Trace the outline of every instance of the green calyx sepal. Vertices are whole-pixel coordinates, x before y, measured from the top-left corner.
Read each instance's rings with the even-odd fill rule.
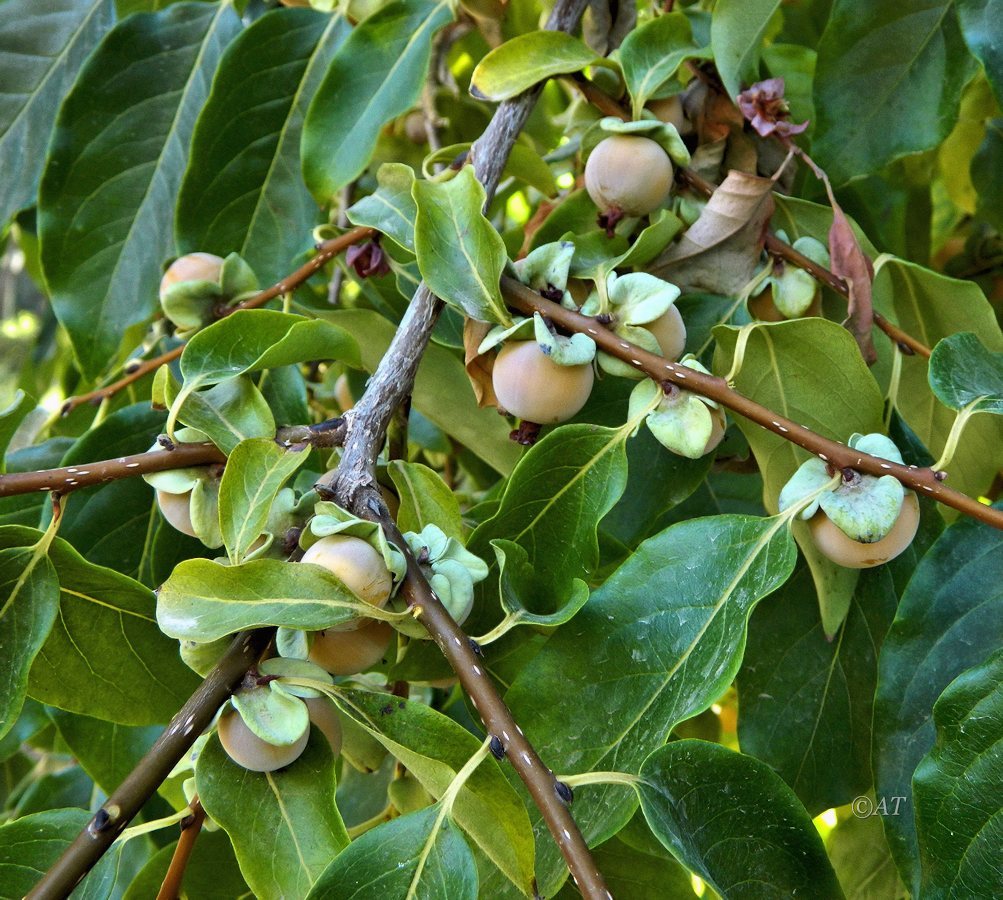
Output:
[[[214,321],[216,306],[239,302],[257,292],[259,288],[258,281],[252,269],[237,253],[231,253],[225,258],[221,267],[218,281],[195,279],[176,283],[167,289],[160,298],[162,309],[166,318],[175,324],[177,337],[186,338]]]
[[[308,709],[302,699],[286,691],[277,680],[267,684],[237,691],[231,696],[231,703],[249,729],[263,741],[276,746],[290,746],[300,739],[309,727]]]
[[[394,582],[398,583],[403,577],[406,570],[406,562],[402,553],[389,543],[380,525],[357,517],[330,501],[318,501],[314,508],[315,515],[311,518],[301,533],[299,541],[301,548],[305,550],[324,537],[338,534],[360,538],[368,543],[380,553],[387,568],[393,576]]]

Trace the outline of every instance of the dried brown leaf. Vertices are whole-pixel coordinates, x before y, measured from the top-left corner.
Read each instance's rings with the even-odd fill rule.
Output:
[[[467,317],[464,324],[464,332],[465,368],[479,407],[498,407],[498,402],[493,388],[492,373],[495,355],[493,352],[486,354],[478,354],[477,349],[493,325]]]
[[[872,338],[872,331],[874,316],[872,301],[872,288],[874,273],[871,261],[864,253],[845,215],[833,196],[827,180],[826,184],[833,212],[833,221],[828,235],[831,271],[843,279],[848,288],[848,319],[850,330],[857,342],[866,363],[871,366],[878,359]]]

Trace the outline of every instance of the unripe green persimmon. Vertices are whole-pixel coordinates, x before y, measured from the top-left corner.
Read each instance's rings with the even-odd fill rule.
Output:
[[[259,737],[246,725],[239,714],[232,710],[225,713],[220,719],[218,725],[218,735],[223,748],[233,761],[244,768],[256,772],[271,772],[289,765],[302,755],[309,738],[309,729],[293,744],[286,746],[278,746],[270,744]]]
[[[495,359],[492,375],[493,386],[500,407],[518,418],[540,424],[554,424],[571,418],[584,406],[591,392],[594,381],[592,364],[565,366],[555,363],[545,354],[536,341],[519,341],[506,344]]]
[[[673,179],[673,167],[668,155],[660,145],[649,138],[636,135],[613,135],[600,142],[591,153],[585,166],[585,186],[592,200],[602,212],[619,211],[628,216],[641,216],[652,212],[664,203],[669,194]]]
[[[324,735],[327,739],[334,756],[338,756],[341,751],[343,739],[342,727],[333,702],[326,696],[304,699],[308,711],[310,720]]]
[[[190,509],[191,491],[180,494],[175,494],[160,490],[156,490],[156,497],[159,508],[165,520],[178,531],[193,537],[197,536],[192,523]]]
[[[674,361],[679,359],[684,352],[686,339],[686,328],[678,309],[673,305],[661,316],[653,321],[640,326],[651,332],[658,342],[663,356],[667,359]]]
[[[376,607],[384,607],[390,596],[393,585],[392,577],[380,553],[366,541],[360,538],[337,534],[324,537],[309,547],[302,558],[302,562],[323,566],[333,573],[354,593],[362,600]]]
[[[387,623],[375,620],[362,620],[361,626],[351,631],[328,629],[314,633],[309,654],[310,660],[333,675],[351,675],[363,672],[382,661],[387,652],[394,634],[393,628]]]
[[[168,289],[177,283],[196,280],[214,282],[218,281],[220,273],[224,260],[220,257],[210,253],[194,252],[178,258],[168,268],[164,274],[160,283],[159,293],[162,299]]]
[[[710,408],[712,423],[712,430],[704,449],[704,455],[715,449],[720,444],[723,439],[727,429],[727,421],[725,413],[722,408]]]
[[[914,492],[908,491],[905,496],[899,516],[886,536],[873,543],[864,543],[853,540],[831,521],[821,509],[809,520],[809,527],[814,541],[820,552],[838,565],[849,568],[870,568],[885,563],[902,553],[912,541],[918,529],[920,514],[918,500]]]

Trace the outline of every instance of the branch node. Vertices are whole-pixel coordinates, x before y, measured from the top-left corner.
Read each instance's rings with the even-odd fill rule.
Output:
[[[558,796],[564,803],[569,805],[573,802],[574,796],[573,790],[565,783],[559,780],[555,780],[555,790]]]
[[[495,758],[500,761],[504,759],[506,755],[506,749],[501,739],[496,736],[492,736],[490,742],[489,747],[490,751]]]

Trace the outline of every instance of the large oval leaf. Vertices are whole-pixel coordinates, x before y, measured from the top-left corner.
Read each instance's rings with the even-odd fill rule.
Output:
[[[537,30],[515,37],[488,53],[475,68],[471,80],[471,93],[486,100],[499,101],[511,98],[539,82],[556,75],[577,72],[602,59],[581,40],[564,32]]]
[[[764,763],[716,744],[695,740],[681,740],[657,750],[644,762],[639,789],[642,809],[653,832],[672,853],[724,897],[740,900],[744,898],[809,896],[818,900],[842,900],[843,894],[812,820],[789,787]]]
[[[1003,352],[990,352],[979,340],[975,333],[961,332],[950,336],[939,342],[933,350],[929,363],[929,377],[931,389],[941,402],[956,411],[969,406],[973,411],[1003,414]]]
[[[1003,643],[1003,586],[998,573],[1003,570],[1003,533],[971,519],[963,519],[950,526],[922,559],[905,591],[879,657],[878,684],[875,700],[873,758],[876,794],[885,798],[900,797],[907,812],[912,813],[911,777],[919,762],[934,744],[935,734],[932,711],[936,698],[958,674],[980,663]],[[885,832],[903,880],[916,896],[920,883],[919,855],[913,814],[884,817]]]
[[[955,679],[937,701],[933,713],[938,735],[937,742],[917,768],[913,781],[922,870],[922,896],[927,899],[959,895],[995,897],[1003,896],[1003,870],[996,864],[1003,841],[1003,800],[999,793],[1003,777],[1003,756],[998,752],[1003,743],[1003,650]]]
[[[311,229],[317,221],[318,209],[300,175],[300,137],[307,106],[329,62],[350,30],[345,18],[305,9],[279,9],[262,16],[243,32],[226,51],[213,82],[212,91],[196,125],[189,162],[178,200],[175,225],[179,252],[207,251],[223,256],[236,251],[250,264],[262,284],[277,282],[289,271],[290,261],[311,246]]]
[[[743,88],[758,80],[758,64],[764,37],[771,20],[781,4],[781,0],[724,0],[715,5],[711,26],[711,41],[715,62],[724,84],[733,99]]]
[[[330,861],[350,843],[335,801],[335,762],[326,738],[314,727],[303,754],[291,765],[275,772],[259,773],[244,769],[229,758],[215,735],[198,756],[196,767],[196,789],[206,812],[230,835],[242,874],[256,896],[264,900],[297,900],[304,897]]]
[[[220,4],[178,3],[159,13],[134,15],[117,24],[92,54],[59,111],[50,155],[40,187],[39,220],[43,266],[57,316],[69,333],[79,365],[87,376],[95,377],[118,359],[122,340],[130,328],[143,324],[156,308],[162,263],[175,252],[170,223],[196,117],[206,97],[210,78],[225,46],[239,30],[240,22],[229,1]]]
[[[60,101],[66,95],[87,55],[113,23],[114,0],[8,0],[0,9],[0,82],[5,86],[0,101],[0,169],[4,174],[0,187],[0,227],[4,226],[15,213],[31,204],[37,187],[51,130]]]
[[[426,78],[434,33],[453,18],[449,0],[395,0],[358,25],[333,58],[308,110],[302,136],[302,162],[305,181],[319,203],[327,205],[340,187],[355,179],[366,168],[381,128],[386,122],[410,109],[417,101]]]

